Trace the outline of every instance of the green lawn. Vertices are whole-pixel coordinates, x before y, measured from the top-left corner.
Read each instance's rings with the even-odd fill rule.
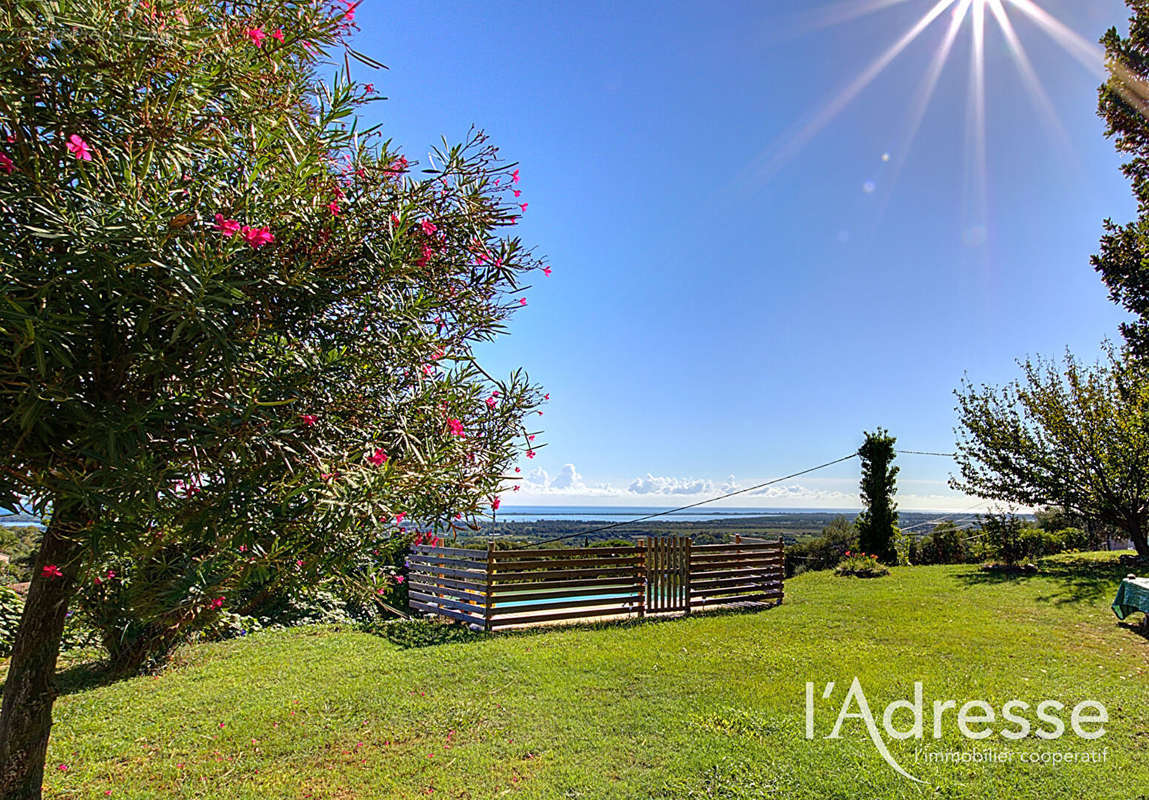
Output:
[[[187,649],[162,676],[73,691],[58,701],[46,794],[51,797],[183,798],[722,798],[1135,798],[1149,793],[1149,640],[1117,622],[1108,608],[1120,570],[1099,560],[1078,564],[1060,559],[1038,577],[989,578],[973,567],[897,568],[890,577],[868,581],[808,573],[788,582],[786,602],[773,610],[623,626],[567,629],[405,650],[373,635],[325,630],[297,630]],[[942,741],[889,742],[895,759],[932,786],[919,788],[888,768],[855,720],[840,740],[825,740],[845,687],[857,675],[878,715],[890,700],[912,696],[912,681],[924,681],[927,710],[932,699],[985,699],[998,709],[1009,699],[1099,700],[1109,708],[1108,734],[1100,740],[963,740],[949,718]],[[1108,763],[1053,766],[1010,764],[959,766],[923,763],[914,754],[935,749],[1008,750],[1018,752],[1108,750]],[[818,739],[805,739],[804,686],[837,681],[836,702],[819,704]]]

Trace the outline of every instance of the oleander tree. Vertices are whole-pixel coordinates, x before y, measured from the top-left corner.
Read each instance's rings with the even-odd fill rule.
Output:
[[[0,714],[0,797],[39,798],[55,693],[52,682],[65,615],[79,593],[108,611],[108,629],[124,632],[124,665],[209,622],[248,586],[306,582],[365,556],[412,519],[445,534],[491,505],[519,452],[534,455],[524,421],[544,399],[521,371],[496,380],[475,360],[473,347],[505,332],[531,271],[549,272],[513,232],[523,209],[518,172],[479,131],[437,149],[419,166],[359,119],[358,110],[379,95],[351,74],[380,67],[350,46],[355,8],[339,1],[13,0],[0,11],[0,209],[7,233],[0,242],[0,506],[29,506],[47,519],[10,663]]]
[[[974,385],[967,380],[957,392],[959,422],[956,460],[960,474],[950,481],[954,489],[985,499],[1031,507],[1056,506],[1083,520],[1117,528],[1132,540],[1141,558],[1149,558],[1149,468],[1149,367],[1140,359],[1107,344],[1103,360],[1096,364],[1083,364],[1067,352],[1062,364],[1044,359],[1028,359],[1020,364],[1022,376],[1002,386]]]

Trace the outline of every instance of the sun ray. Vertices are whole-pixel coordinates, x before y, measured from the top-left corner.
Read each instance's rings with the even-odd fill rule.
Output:
[[[1061,147],[1068,153],[1072,153],[1073,149],[1069,137],[1024,48],[1003,5],[1001,0],[988,0],[987,4],[1007,42],[1011,57],[1018,69],[1029,93],[1039,112]]]
[[[844,0],[829,6],[810,10],[795,16],[794,21],[798,30],[805,32],[832,27],[908,2],[910,0]]]
[[[887,189],[883,194],[879,216],[884,215],[888,203],[915,142],[943,71],[948,61],[961,28],[968,15],[974,0],[960,0],[959,4],[954,8],[951,20],[941,44],[933,56],[923,80],[916,93],[914,101],[907,119],[907,127],[896,152]]]
[[[1068,53],[1099,78],[1107,77],[1104,50],[1098,45],[1090,42],[1069,28],[1031,0],[1008,0],[1009,3],[1028,16]]]
[[[1149,85],[1118,63],[1107,64],[1104,49],[1099,45],[1088,41],[1058,20],[1031,0],[1007,0],[1010,4],[1019,9],[1041,28],[1070,55],[1101,80],[1110,79],[1110,67],[1118,80],[1113,86],[1129,103],[1140,110],[1143,115],[1149,116]]]
[[[932,8],[825,106],[795,131],[783,137],[780,143],[771,147],[757,159],[754,171],[757,177],[764,179],[769,177],[794,156],[818,133],[835,118],[887,67],[948,8],[959,0],[939,0]]]
[[[972,152],[972,176],[966,175],[972,182],[972,187],[967,186],[967,190],[972,192],[972,227],[984,226],[988,212],[988,168],[986,120],[985,63],[985,0],[977,0],[972,7],[972,23],[970,75],[967,126],[967,145]]]

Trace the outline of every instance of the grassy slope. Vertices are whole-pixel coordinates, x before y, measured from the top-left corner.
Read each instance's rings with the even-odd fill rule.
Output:
[[[810,573],[788,582],[786,604],[769,612],[705,617],[624,627],[570,629],[410,650],[358,632],[295,631],[188,649],[181,665],[161,675],[71,693],[58,701],[46,795],[55,797],[191,797],[202,798],[310,797],[591,798],[772,797],[801,798],[970,797],[1133,798],[1149,790],[1149,641],[1118,625],[1107,607],[1115,587],[1115,567],[1101,577],[1075,568],[1040,577],[1002,581],[985,578],[970,566],[897,569],[892,577],[869,582]],[[1109,764],[1052,767],[1021,765],[955,767],[914,763],[915,742],[891,742],[891,751],[909,771],[934,784],[923,792],[887,768],[854,722],[842,740],[804,739],[804,682],[835,680],[841,688],[857,674],[875,707],[911,694],[913,680],[924,680],[927,708],[932,698],[987,699],[998,709],[1008,699],[1102,700],[1111,712],[1108,736],[1098,742],[963,742],[947,722],[946,747],[1075,750],[1109,747]],[[828,733],[829,720],[822,717],[818,736]]]

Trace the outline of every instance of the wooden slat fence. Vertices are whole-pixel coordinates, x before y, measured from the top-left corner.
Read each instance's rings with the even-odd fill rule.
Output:
[[[413,610],[436,614],[485,630],[564,621],[685,613],[737,603],[780,603],[783,598],[784,555],[782,542],[741,542],[719,545],[693,545],[689,537],[661,537],[640,541],[637,546],[498,550],[491,543],[486,551],[421,545],[414,547],[408,561],[409,602]]]

